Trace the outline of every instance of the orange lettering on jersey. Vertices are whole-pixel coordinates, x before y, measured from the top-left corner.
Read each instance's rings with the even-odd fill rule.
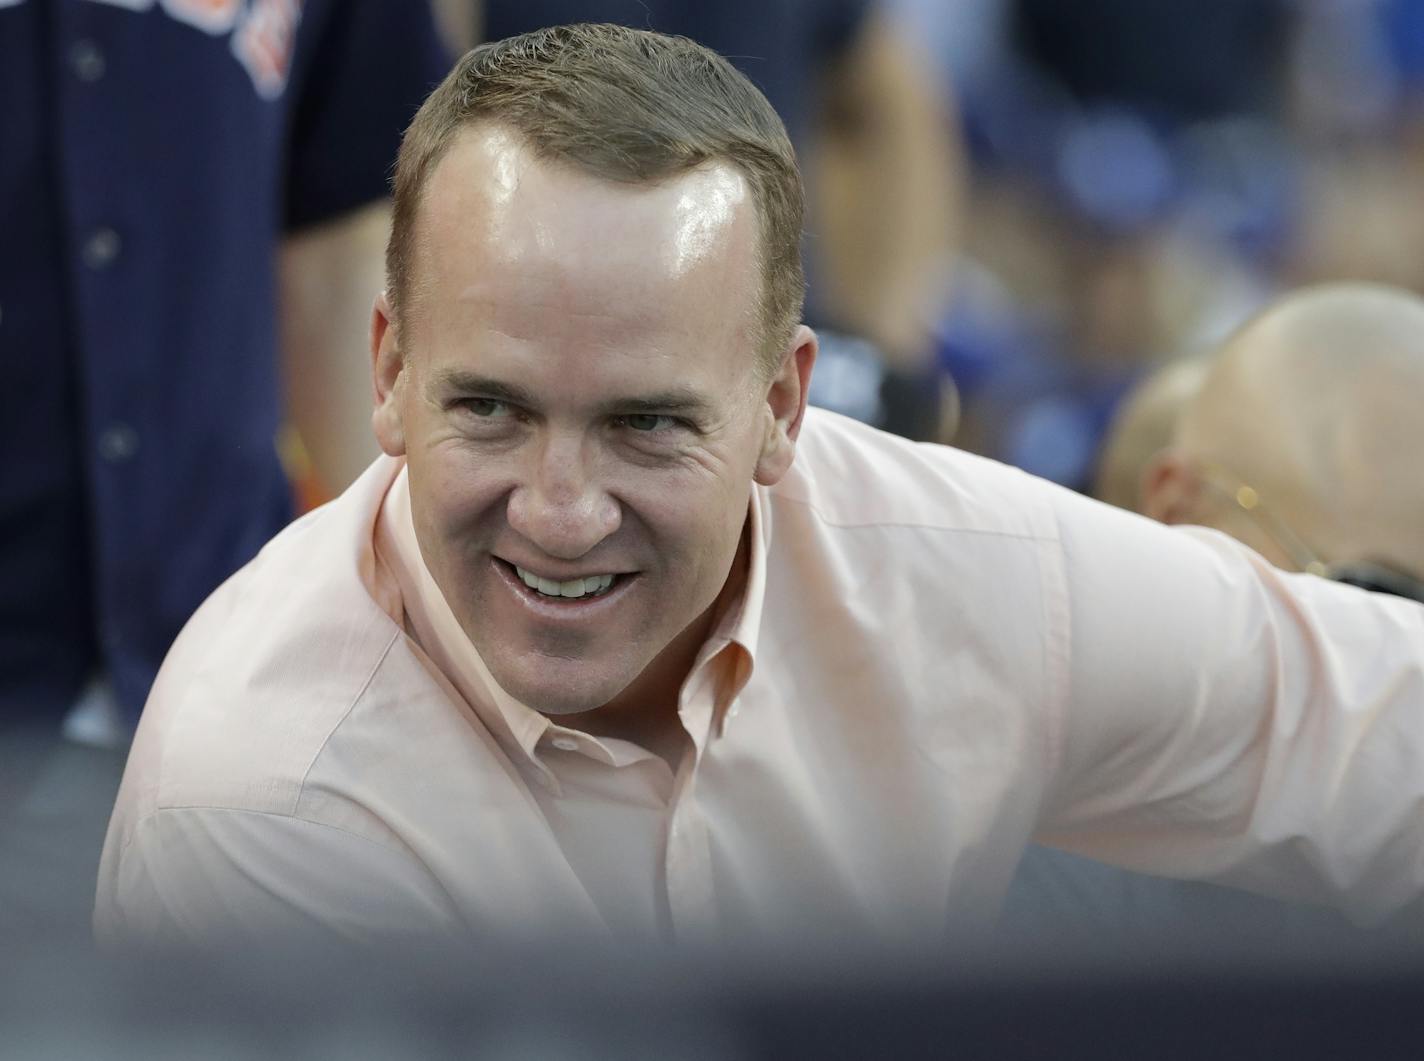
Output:
[[[297,30],[302,14],[302,0],[87,0],[137,12],[146,12],[158,4],[169,17],[218,37],[231,32],[230,50],[248,72],[259,94],[268,99],[278,98],[285,88],[294,52]],[[0,0],[0,7],[13,6],[25,0]]]
[[[90,2],[102,3],[110,6],[119,7],[134,11],[146,11],[153,6],[155,0],[90,0]]]
[[[174,19],[195,27],[215,36],[227,33],[233,28],[242,9],[242,0],[161,0],[162,8]]]
[[[232,51],[248,71],[260,95],[269,99],[278,97],[285,87],[290,68],[301,11],[301,0],[253,0],[241,26],[232,38]]]

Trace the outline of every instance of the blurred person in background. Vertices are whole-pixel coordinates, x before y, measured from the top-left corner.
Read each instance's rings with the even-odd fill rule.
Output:
[[[1302,21],[1295,40],[1291,94],[1292,126],[1304,157],[1301,224],[1285,266],[1286,282],[1293,286],[1341,280],[1372,281],[1424,293],[1424,199],[1418,192],[1424,181],[1424,7],[1415,0],[1370,0],[1343,4],[1337,0],[1301,0]]]
[[[1156,369],[1134,387],[1116,411],[1099,456],[1091,495],[1104,502],[1126,510],[1151,515],[1147,510],[1143,488],[1156,460],[1172,446],[1181,415],[1201,385],[1210,364],[1208,357],[1199,355],[1180,358]]]
[[[720,57],[686,40],[606,26],[575,25],[474,49],[421,108],[400,149],[387,288],[370,315],[375,430],[385,453],[340,499],[286,530],[200,609],[165,662],[134,744],[103,857],[95,925],[107,942],[252,941],[255,933],[329,932],[355,940],[540,935],[567,951],[587,940],[941,945],[947,933],[988,926],[1030,836],[1118,865],[1338,904],[1363,921],[1388,915],[1423,893],[1424,607],[1279,570],[1220,533],[1165,527],[948,447],[915,444],[806,404],[817,338],[801,321],[801,191],[792,148],[768,102]]]
[[[1218,341],[1270,298],[1296,215],[1296,160],[1283,128],[1286,63],[1295,13],[1279,0],[1215,0],[1145,4],[1130,0],[973,0],[973,29],[960,6],[898,0],[901,9],[966,68],[948,72],[962,101],[972,166],[963,261],[956,269],[955,300],[939,328],[941,362],[959,383],[965,422],[954,442],[1081,490],[1090,489],[1095,455],[1119,402],[1148,366]]]
[[[1424,299],[1409,292],[1373,284],[1339,283],[1301,289],[1279,299],[1208,357],[1177,362],[1157,375],[1128,406],[1103,467],[1122,466],[1113,490],[1130,507],[1164,523],[1210,526],[1234,537],[1282,569],[1324,575],[1369,589],[1424,601],[1424,476],[1419,475],[1424,439]],[[1203,885],[1163,881],[1111,869],[1058,851],[1033,848],[1025,857],[1001,918],[1005,931],[1031,935],[1045,931],[1080,940],[1169,938],[1205,927],[1270,942],[1339,925],[1330,912],[1285,906]],[[1136,444],[1144,417],[1149,423],[1145,445]]]
[[[1206,525],[1227,532],[1282,568],[1358,579],[1377,570],[1382,586],[1401,586],[1409,595],[1424,598],[1424,479],[1419,460],[1424,450],[1424,297],[1373,284],[1332,284],[1302,289],[1281,299],[1226,344],[1181,416],[1174,445],[1149,473],[1144,489],[1145,511],[1166,523]]]
[[[425,3],[270,0],[4,0],[0,8],[0,348],[10,369],[0,480],[0,912],[24,928],[43,927],[45,913],[90,890],[103,822],[117,780],[116,755],[79,749],[60,737],[109,748],[126,745],[162,656],[197,604],[290,519],[293,491],[277,454],[279,425],[289,415],[326,488],[339,491],[370,458],[368,392],[359,322],[379,281],[388,222],[387,173],[402,127],[448,62]]]
[[[911,438],[937,440],[953,432],[953,386],[935,365],[932,326],[943,307],[962,204],[963,167],[954,102],[936,89],[927,61],[911,37],[878,0],[723,0],[713,4],[684,0],[488,0],[483,5],[483,28],[489,39],[500,39],[542,27],[577,22],[607,22],[689,37],[727,57],[764,92],[782,118],[802,163],[809,195],[807,230],[808,317],[823,341],[811,401]]]

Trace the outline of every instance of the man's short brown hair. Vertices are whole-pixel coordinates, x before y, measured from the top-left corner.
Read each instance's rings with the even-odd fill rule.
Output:
[[[653,182],[679,175],[704,163],[722,161],[736,165],[747,178],[760,219],[759,259],[764,281],[759,310],[766,366],[780,355],[800,319],[805,289],[799,248],[804,196],[794,153],[781,120],[762,94],[725,59],[691,40],[613,25],[584,24],[549,28],[480,46],[467,53],[424,103],[404,136],[395,170],[393,227],[387,253],[389,295],[398,322],[412,303],[412,262],[419,205],[430,174],[459,131],[483,120],[508,126],[521,135],[538,157],[565,162],[609,181]]]

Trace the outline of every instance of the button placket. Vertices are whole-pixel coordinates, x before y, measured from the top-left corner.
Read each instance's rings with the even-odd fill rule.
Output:
[[[711,878],[710,854],[705,826],[684,806],[676,811],[669,831],[666,870],[668,901],[675,933],[682,938],[696,938],[709,936],[715,928],[715,911]]]
[[[665,884],[674,933],[683,938],[701,938],[710,936],[715,928],[715,911],[711,877],[709,838],[706,827],[697,808],[693,795],[701,750],[694,743],[693,752],[684,760],[670,804],[664,869]]]

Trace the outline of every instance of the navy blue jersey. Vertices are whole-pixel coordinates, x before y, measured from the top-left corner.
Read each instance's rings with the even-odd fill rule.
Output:
[[[0,726],[26,716],[59,717],[91,674],[107,671],[126,710],[136,716],[162,656],[183,622],[217,584],[255,552],[290,516],[290,492],[274,448],[280,413],[275,302],[275,255],[283,232],[339,215],[383,196],[401,130],[448,64],[425,2],[389,0],[0,0],[0,355],[6,368],[0,447]]]

